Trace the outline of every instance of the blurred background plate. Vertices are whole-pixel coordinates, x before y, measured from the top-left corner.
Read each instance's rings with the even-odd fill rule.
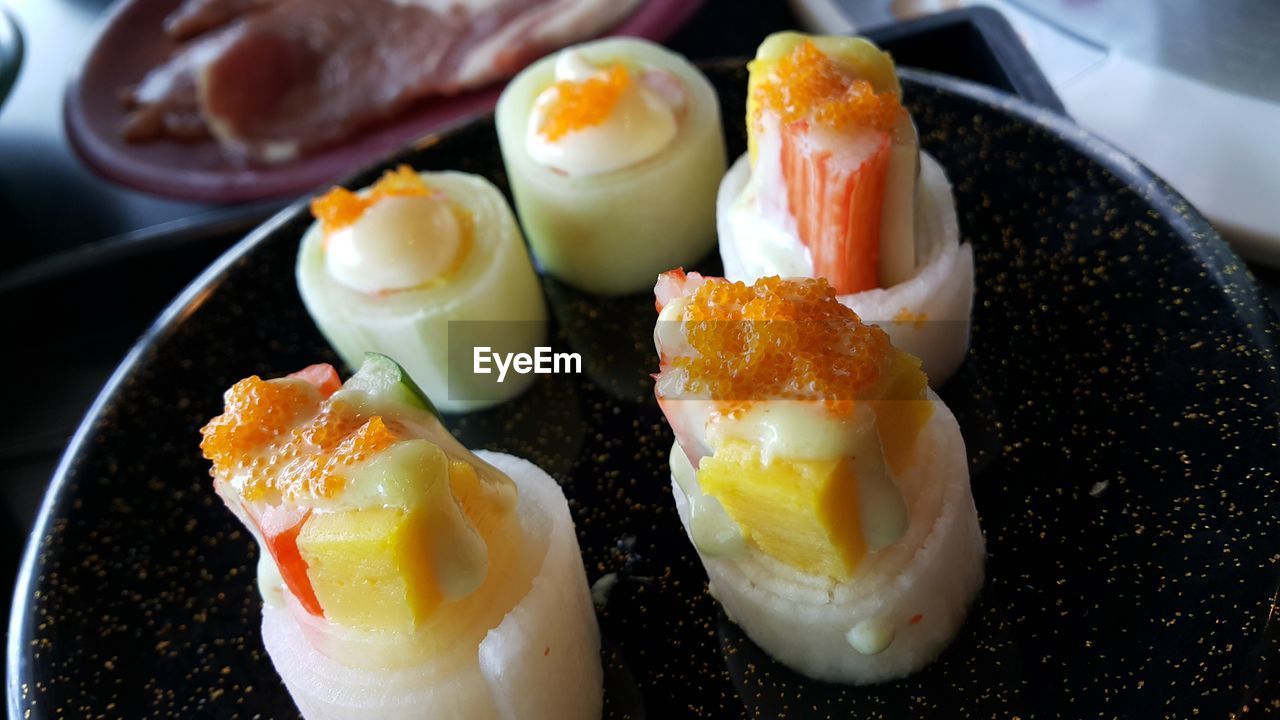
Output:
[[[1206,215],[1240,254],[1280,269],[1280,203],[1274,202],[1280,182],[1280,145],[1275,134],[1280,120],[1280,4],[1272,0],[971,0],[789,0],[809,26],[825,32],[869,31],[903,19],[923,17],[955,8],[993,8],[1006,17],[1075,120],[1138,159],[1159,174]]]
[[[174,49],[162,32],[163,20],[181,0],[121,0],[104,20],[79,73],[68,85],[64,109],[68,138],[79,154],[96,172],[132,188],[170,197],[207,202],[235,202],[297,195],[338,179],[429,132],[492,109],[504,83],[448,97],[427,98],[395,120],[361,134],[337,146],[277,166],[236,164],[228,160],[213,140],[193,143],[162,141],[143,144],[127,144],[120,135],[126,112],[120,97],[121,89],[135,84]],[[633,13],[606,34],[638,36],[662,42],[698,9],[701,0],[644,0]]]
[[[15,81],[22,64],[23,52],[23,44],[22,37],[16,22],[8,10],[0,5],[0,108],[2,108]]]
[[[541,464],[564,485],[572,507],[590,581],[616,572],[618,580],[599,616],[605,643],[607,717],[1228,717],[1264,710],[1280,700],[1280,640],[1274,603],[1280,559],[1275,452],[1280,401],[1274,354],[1275,319],[1245,268],[1190,205],[1150,172],[1057,114],[975,84],[904,70],[904,89],[925,146],[953,178],[962,234],[976,248],[977,286],[971,352],[942,395],[957,415],[968,446],[974,493],[989,549],[986,584],[957,640],[937,661],[909,679],[863,689],[808,682],[765,657],[719,610],[673,509],[666,458],[673,438],[652,397],[652,296],[594,299],[545,279],[557,350],[582,352],[586,375],[543,376],[527,394],[492,410],[447,419],[468,446],[514,452]],[[306,315],[292,281],[297,242],[311,221],[300,203],[268,222],[212,266],[166,311],[120,366],[75,436],[42,506],[16,588],[7,653],[10,717],[292,717],[297,714],[262,649],[255,545],[212,493],[196,430],[221,409],[221,391],[244,375],[275,376],[334,356]],[[491,120],[482,118],[351,178],[361,186],[395,163],[479,173],[506,187]],[[740,63],[705,66],[720,93],[731,155],[744,148],[745,73]],[[715,274],[719,262],[710,256],[697,269]]]

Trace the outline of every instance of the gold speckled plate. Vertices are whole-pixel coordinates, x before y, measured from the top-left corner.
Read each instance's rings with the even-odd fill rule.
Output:
[[[1280,636],[1274,619],[1280,548],[1274,321],[1247,272],[1194,210],[1142,167],[1065,120],[983,87],[905,71],[906,91],[926,148],[941,161],[954,182],[963,236],[976,247],[978,285],[970,355],[942,394],[958,416],[969,448],[974,492],[989,547],[987,582],[961,634],[939,660],[906,680],[862,689],[810,682],[780,667],[749,642],[706,593],[704,573],[675,516],[665,459],[672,437],[651,396],[653,299],[595,300],[547,280],[558,348],[582,352],[589,372],[581,376],[544,376],[531,391],[505,406],[449,421],[467,444],[529,456],[563,482],[574,510],[589,580],[617,572],[619,580],[599,618],[605,640],[607,717],[1227,717],[1276,703]],[[296,713],[261,646],[254,544],[212,493],[196,430],[221,407],[221,390],[252,372],[272,377],[333,356],[303,310],[292,280],[297,243],[310,219],[298,204],[250,235],[174,302],[122,365],[79,430],[46,498],[17,586],[8,651],[10,717],[290,717]],[[351,180],[360,186],[394,163],[478,172],[506,187],[491,121],[482,120],[420,143]],[[722,96],[731,153],[742,152],[745,76],[740,62],[706,67]]]

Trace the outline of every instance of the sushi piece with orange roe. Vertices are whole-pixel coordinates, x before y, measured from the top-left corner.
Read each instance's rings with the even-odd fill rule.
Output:
[[[705,76],[684,58],[653,43],[633,38],[611,38],[566,48],[531,65],[511,82],[500,97],[495,116],[501,151],[521,223],[541,270],[578,289],[603,296],[648,291],[656,274],[675,265],[696,263],[711,251],[715,241],[715,195],[726,161],[717,94]]]
[[[468,451],[445,430],[429,400],[396,362],[374,353],[345,384],[330,365],[315,365],[284,378],[247,377],[226,391],[224,411],[203,427],[201,449],[211,464],[215,491],[261,545],[258,579],[263,598],[263,641],[302,715],[309,720],[455,718],[490,720],[536,717],[595,720],[603,705],[598,630],[568,506],[559,484],[535,466],[510,455]]]
[[[785,665],[816,679],[859,684],[887,681],[914,672],[935,658],[956,634],[983,580],[984,546],[971,493],[964,444],[954,417],[929,389],[918,359],[895,347],[885,330],[862,322],[824,279],[766,277],[749,284],[676,271],[663,274],[654,288],[659,314],[654,336],[661,363],[654,393],[677,438],[671,450],[672,487],[681,520],[709,575],[712,593],[755,642]]]
[[[532,375],[514,375],[499,383],[496,375],[476,374],[470,366],[449,370],[450,359],[470,359],[473,347],[488,347],[499,354],[530,353],[545,337],[546,310],[532,262],[511,210],[501,192],[483,177],[457,172],[418,172],[403,164],[386,172],[372,185],[355,191],[337,186],[315,197],[309,205],[315,221],[302,239],[296,266],[297,286],[308,311],[324,336],[348,365],[356,368],[367,351],[381,352],[399,358],[446,412],[468,411],[494,405],[516,396],[532,383]]]
[[[973,289],[972,249],[960,244],[949,184],[937,163],[920,149],[915,126],[905,106],[892,58],[863,38],[813,36],[790,32],[773,34],[762,43],[749,67],[747,110],[748,150],[725,176],[718,195],[717,221],[726,278],[748,281],[771,275],[825,278],[843,301],[871,322],[883,325],[898,344],[921,357],[932,384],[938,385],[957,369],[966,351]],[[895,322],[903,312],[931,319],[927,324]]]

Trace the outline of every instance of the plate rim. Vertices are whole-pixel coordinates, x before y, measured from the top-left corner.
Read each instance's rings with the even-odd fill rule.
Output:
[[[1274,336],[1280,329],[1280,317],[1264,299],[1254,275],[1205,218],[1190,202],[1152,171],[1120,149],[1061,114],[986,85],[935,72],[903,67],[898,74],[920,89],[956,94],[1011,115],[1050,134],[1103,167],[1131,188],[1178,230],[1178,238],[1200,261],[1210,281],[1227,290],[1228,300],[1239,308],[1259,314],[1259,323],[1237,323],[1259,348],[1274,357]],[[228,249],[194,279],[164,309],[134,343],[103,386],[69,440],[50,479],[25,545],[14,584],[5,654],[8,715],[12,718],[22,717],[22,695],[31,644],[27,619],[40,549],[48,535],[57,508],[62,505],[78,458],[89,446],[89,438],[130,374],[149,351],[177,331],[183,318],[197,309],[243,257],[308,208],[309,198],[304,196],[284,207]],[[429,134],[350,175],[341,184],[395,161],[400,155],[428,145],[479,122],[492,121],[492,112]],[[749,58],[730,58],[695,63],[701,71],[740,70]],[[1280,637],[1280,613],[1271,613],[1261,631],[1263,641]]]
[[[96,176],[114,184],[160,197],[203,202],[232,203],[288,199],[350,174],[343,170],[338,178],[321,171],[334,165],[358,169],[368,164],[365,160],[342,164],[342,156],[354,145],[388,131],[403,135],[402,144],[387,148],[385,142],[379,155],[398,152],[404,143],[474,121],[489,113],[510,76],[442,99],[453,104],[456,114],[431,132],[411,128],[413,107],[393,119],[336,144],[280,165],[246,165],[239,168],[227,161],[215,171],[200,168],[190,172],[156,171],[158,165],[128,153],[114,158],[109,139],[91,119],[84,101],[84,79],[91,62],[120,21],[142,3],[158,3],[167,0],[115,0],[90,29],[91,41],[68,77],[61,94],[60,123],[75,157]],[[593,37],[599,38],[623,35],[642,37],[660,43],[680,30],[701,6],[705,0],[638,0],[629,13]],[[203,148],[214,142],[208,138],[191,144]],[[183,182],[183,174],[195,179]]]

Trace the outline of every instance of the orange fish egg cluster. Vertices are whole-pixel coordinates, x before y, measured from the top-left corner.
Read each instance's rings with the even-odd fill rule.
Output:
[[[300,381],[282,382],[267,382],[256,375],[240,380],[224,394],[225,412],[211,420],[201,431],[203,438],[201,445],[205,457],[213,462],[215,472],[225,475],[231,472],[239,458],[252,451],[273,443],[280,437],[289,434],[303,416],[315,412],[322,399],[312,385]]]
[[[778,114],[784,123],[809,120],[840,130],[856,127],[870,127],[886,132],[895,125],[903,108],[898,96],[892,92],[876,92],[869,82],[849,76],[811,41],[806,40],[778,62],[771,77],[757,89],[760,106]]]
[[[225,412],[203,427],[202,451],[213,464],[213,475],[224,479],[235,478],[243,498],[252,501],[279,496],[288,500],[335,497],[346,485],[342,472],[402,439],[396,428],[390,427],[379,416],[365,417],[343,401],[321,401],[318,391],[300,381],[264,381],[254,376],[239,382],[227,392]]]
[[[385,197],[415,197],[428,195],[432,190],[409,165],[400,165],[394,170],[387,171],[363,196],[341,187],[335,187],[312,201],[310,206],[313,216],[320,221],[325,234],[350,225],[360,218],[367,209]]]
[[[735,404],[767,399],[824,400],[832,410],[849,410],[856,395],[878,380],[891,348],[887,335],[877,327],[863,324],[855,313],[838,302],[835,292],[824,279],[784,279],[768,276],[751,285],[717,278],[709,279],[689,298],[681,317],[687,339],[695,355],[669,358],[669,367],[685,369],[689,381],[684,391]]]
[[[547,105],[538,132],[550,141],[554,141],[574,131],[600,124],[607,119],[631,82],[631,75],[624,65],[614,63],[602,73],[582,81],[559,81],[552,86],[556,92]]]

